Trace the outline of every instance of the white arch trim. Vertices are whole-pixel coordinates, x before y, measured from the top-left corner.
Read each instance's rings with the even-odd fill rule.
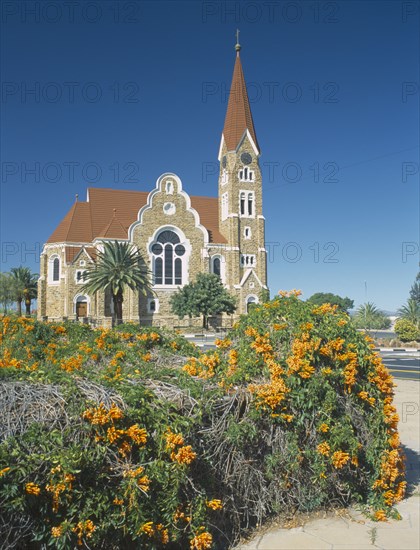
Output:
[[[130,227],[128,231],[128,240],[133,241],[133,232],[136,226],[142,224],[144,212],[152,208],[154,196],[161,191],[161,187],[163,180],[169,177],[176,181],[178,188],[178,193],[184,198],[187,207],[187,211],[193,214],[195,222],[195,227],[202,231],[204,238],[204,245],[207,245],[209,240],[207,229],[201,224],[199,214],[191,205],[191,201],[189,196],[182,188],[182,181],[176,174],[168,172],[161,175],[157,180],[155,189],[150,192],[147,199],[147,203],[138,212],[137,220]]]
[[[88,316],[90,314],[91,304],[91,300],[88,294],[78,293],[74,296],[73,301],[73,314],[76,314],[76,304],[79,302],[86,302],[87,304],[87,312]]]

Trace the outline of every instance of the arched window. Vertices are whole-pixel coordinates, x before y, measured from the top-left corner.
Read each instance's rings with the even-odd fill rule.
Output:
[[[59,283],[60,277],[60,259],[58,255],[54,255],[49,258],[48,267],[48,282],[51,283]]]
[[[185,247],[181,242],[179,237],[174,231],[168,230],[164,230],[158,236],[155,243],[152,245],[151,249],[153,256],[153,272],[155,285],[183,285],[183,262],[186,251]]]
[[[213,259],[213,273],[219,277],[220,279],[221,273],[221,264],[219,256]]]
[[[215,255],[210,258],[210,272],[218,276],[223,284],[225,283],[225,260],[223,256],[219,254]]]
[[[226,169],[224,168],[222,172],[221,181],[221,185],[223,185],[227,184],[229,179],[228,177],[228,173]]]
[[[228,193],[223,193],[221,199],[221,208],[222,220],[225,220],[228,216]]]
[[[246,310],[248,314],[258,303],[258,299],[257,296],[253,295],[249,296],[248,296],[246,300]]]
[[[53,273],[52,280],[54,281],[58,281],[59,279],[60,265],[59,258],[55,258],[53,261]]]
[[[240,212],[242,216],[245,215],[245,199],[246,195],[245,192],[241,192],[240,195]]]
[[[254,171],[245,166],[240,170],[239,171],[238,176],[240,181],[249,182],[253,182],[254,180]]]
[[[255,197],[255,193],[252,191],[241,191],[239,196],[240,202],[240,215],[243,217],[254,217],[255,215],[254,207]]]

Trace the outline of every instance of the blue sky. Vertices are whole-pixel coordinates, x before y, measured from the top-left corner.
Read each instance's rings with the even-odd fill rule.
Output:
[[[73,202],[76,192],[83,201],[89,186],[152,190],[159,175],[168,170],[179,174],[188,193],[217,196],[217,156],[234,62],[235,29],[240,28],[241,54],[257,134],[261,149],[269,283],[272,295],[280,289],[301,288],[305,298],[318,291],[332,292],[353,298],[356,306],[368,299],[381,308],[393,311],[405,302],[419,267],[419,58],[420,2],[378,1],[166,2],[83,1],[66,3],[52,0],[45,2],[2,2],[1,64],[2,68],[1,183],[1,270],[22,264],[39,270],[38,251]]]

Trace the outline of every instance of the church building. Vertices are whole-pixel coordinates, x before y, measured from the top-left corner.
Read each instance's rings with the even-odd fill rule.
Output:
[[[178,176],[170,172],[161,174],[151,192],[89,187],[85,201],[76,201],[45,244],[41,254],[38,300],[38,317],[45,320],[83,319],[98,326],[110,326],[112,318],[112,302],[110,293],[105,291],[90,295],[82,291],[85,270],[94,266],[97,253],[106,241],[119,241],[132,243],[140,252],[150,272],[153,294],[147,295],[127,289],[123,304],[123,320],[139,322],[143,325],[177,326],[183,323],[171,312],[170,296],[184,285],[194,281],[199,272],[217,274],[228,291],[236,297],[237,311],[233,318],[248,311],[250,304],[258,303],[267,287],[267,277],[264,218],[262,208],[262,181],[259,163],[260,150],[255,131],[240,58],[241,47],[237,42],[233,76],[218,157],[220,168],[218,183],[218,197],[190,196]],[[232,320],[230,316],[219,316],[212,324],[229,326]]]

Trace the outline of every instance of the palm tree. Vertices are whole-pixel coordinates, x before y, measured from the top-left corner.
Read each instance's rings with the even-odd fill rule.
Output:
[[[416,299],[410,298],[405,305],[404,305],[398,310],[399,318],[402,318],[408,320],[420,328],[420,303]]]
[[[115,241],[113,242],[105,242],[103,251],[99,251],[96,260],[96,264],[93,268],[86,270],[85,277],[87,281],[82,288],[82,292],[93,293],[102,290],[110,289],[113,302],[113,325],[122,323],[122,314],[123,296],[125,288],[128,287],[133,290],[138,290],[145,294],[151,291],[147,268],[144,267],[141,255],[131,244],[122,242]]]
[[[361,305],[357,310],[354,318],[357,327],[363,328],[368,330],[371,329],[376,329],[389,328],[390,322],[389,318],[371,302],[366,303]]]
[[[26,315],[29,316],[31,315],[31,304],[32,300],[37,298],[38,286],[38,281],[39,275],[32,273],[28,269],[28,272],[25,283],[25,287],[23,291],[24,298],[26,311]]]
[[[20,266],[20,267],[11,269],[11,273],[13,278],[13,290],[14,298],[17,303],[17,310],[19,317],[22,313],[22,302],[25,301],[26,315],[30,315],[31,311],[31,300],[37,297],[37,286],[38,274],[32,274],[29,268]]]

